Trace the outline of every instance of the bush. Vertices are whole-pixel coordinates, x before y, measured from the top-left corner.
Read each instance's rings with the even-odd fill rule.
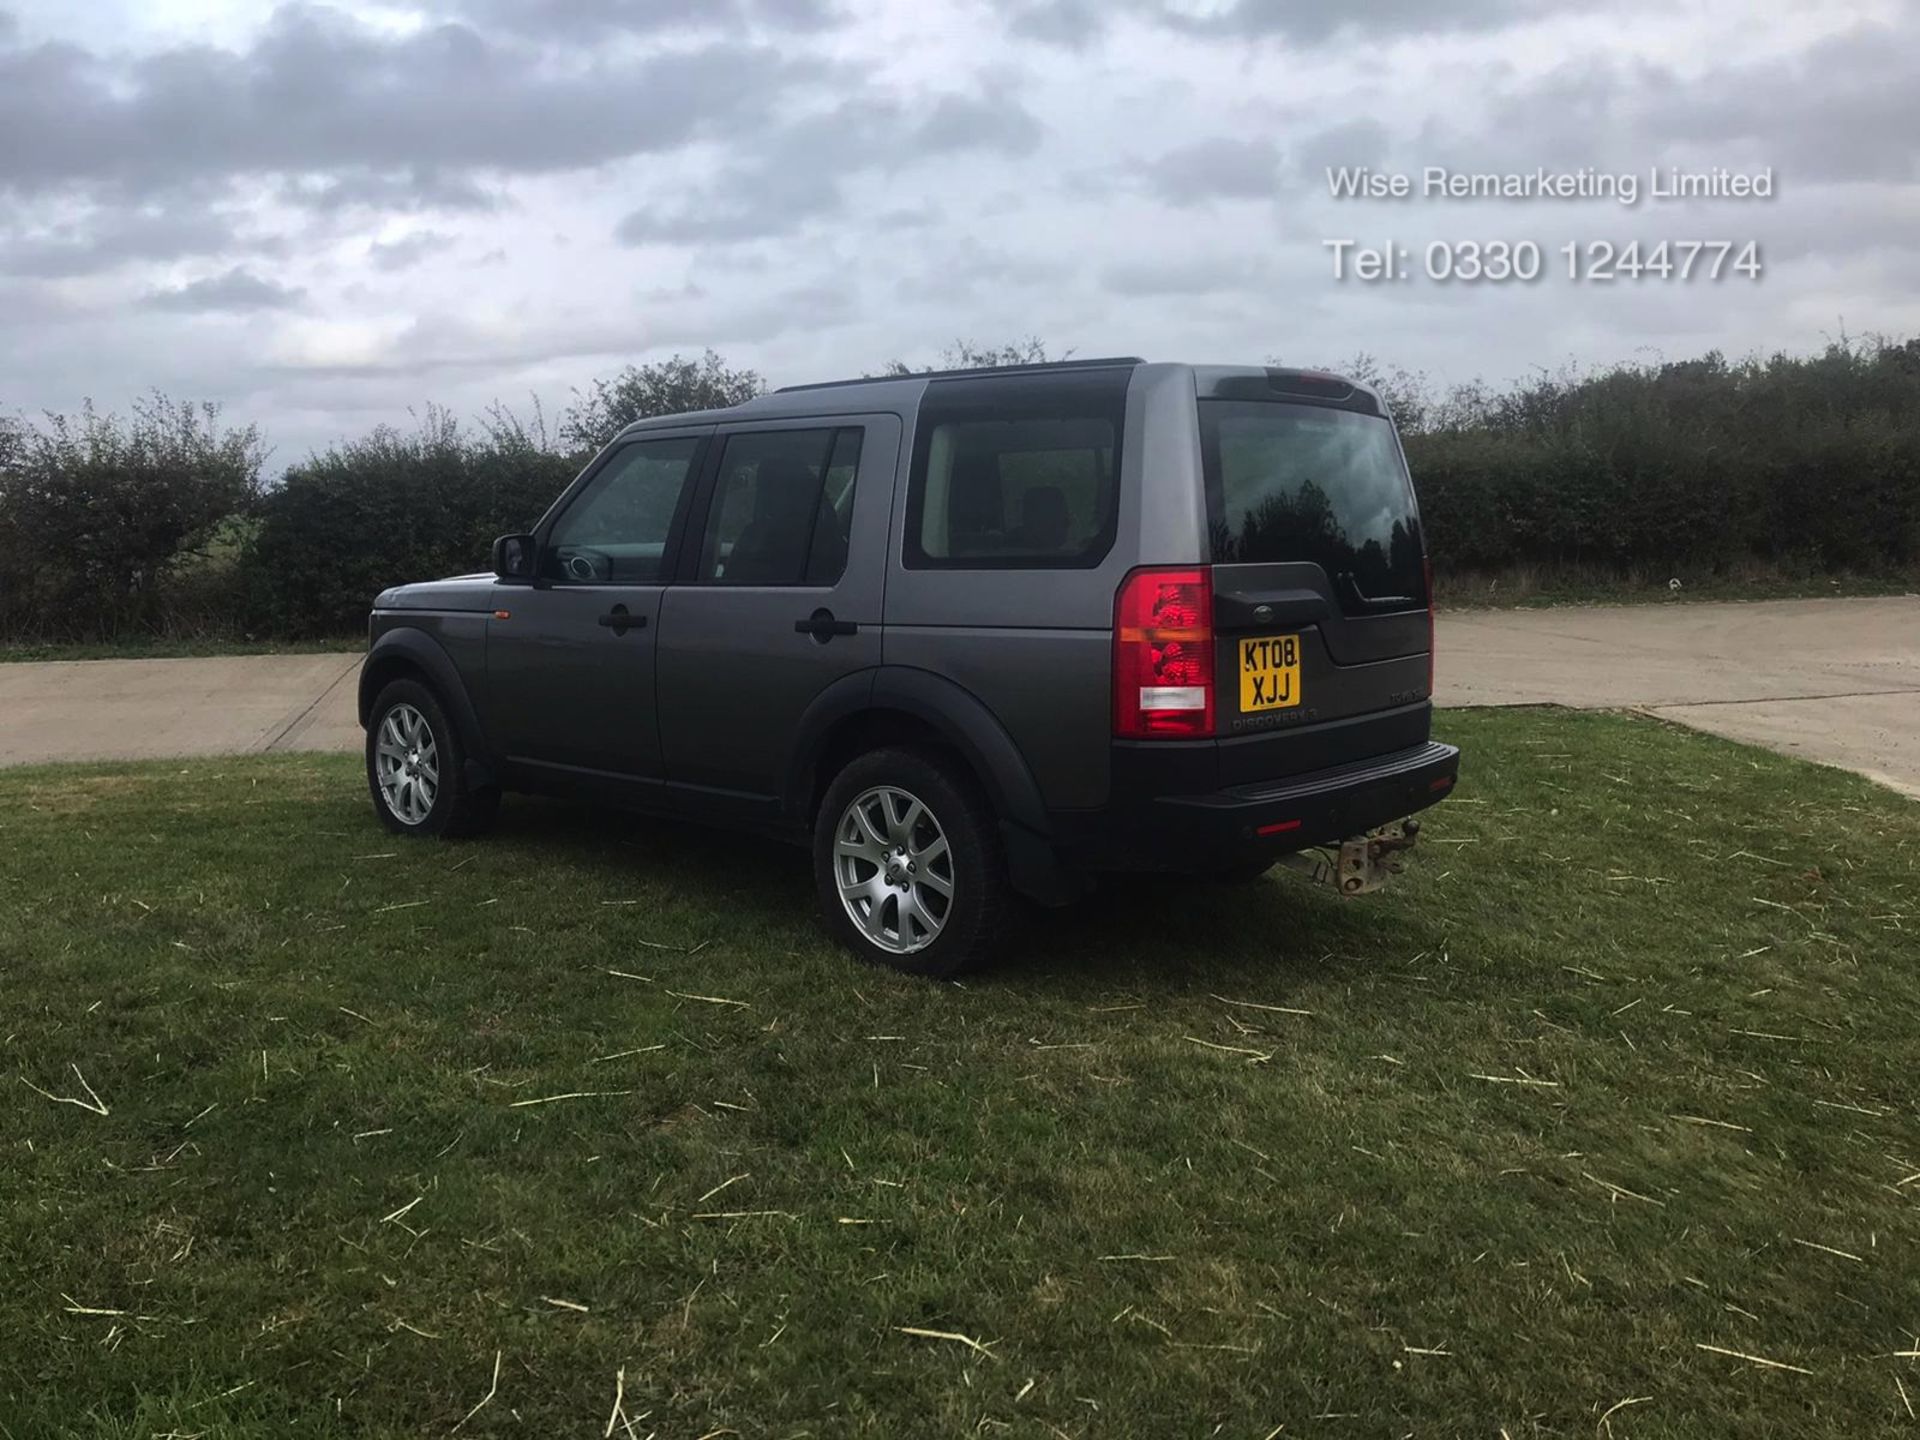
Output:
[[[1542,379],[1499,395],[1468,386],[1436,400],[1418,376],[1381,376],[1364,356],[1358,367],[1381,379],[1403,429],[1435,566],[1443,570],[1492,570],[1520,565],[1627,571],[1639,568],[1725,572],[1763,562],[1790,569],[1832,573],[1901,571],[1920,563],[1920,342],[1839,341],[1809,359],[1777,356],[1731,364],[1717,352],[1698,360]]]
[[[729,369],[717,353],[707,350],[697,361],[676,354],[665,361],[640,367],[628,366],[611,379],[596,379],[562,415],[558,429],[561,443],[585,459],[608,443],[623,428],[637,419],[733,406],[765,392],[765,382],[756,371]]]
[[[295,638],[337,635],[363,628],[375,595],[391,585],[484,568],[495,536],[530,527],[571,479],[578,466],[498,411],[479,435],[467,432],[450,413],[434,408],[411,435],[385,426],[297,465],[259,502],[259,526],[243,552],[251,623],[272,634]]]
[[[592,384],[560,418],[557,449],[498,406],[471,431],[435,408],[411,434],[385,427],[293,466],[276,488],[260,493],[261,442],[253,429],[221,430],[216,410],[151,396],[126,421],[85,408],[76,420],[51,415],[41,427],[0,417],[0,640],[35,641],[252,632],[296,639],[359,631],[374,595],[391,585],[485,566],[494,535],[530,526],[592,453],[635,418],[732,405],[763,392],[762,378],[710,352],[627,369]],[[1815,356],[1699,360],[1546,376],[1499,392],[1477,382],[1438,392],[1423,377],[1360,358],[1344,369],[1381,387],[1402,428],[1436,568],[1445,575],[1578,574],[1596,582],[1633,575],[1911,573],[1920,565],[1920,343],[1840,340]],[[957,340],[939,358],[942,368],[1046,360],[1048,349],[1036,338],[994,348]],[[884,373],[916,373],[897,360]]]
[[[0,634],[12,639],[78,640],[151,633],[166,628],[168,586],[182,566],[194,563],[227,517],[249,510],[257,495],[263,454],[256,429],[221,430],[216,406],[176,403],[157,393],[134,406],[129,420],[85,406],[77,419],[51,414],[40,429],[13,422],[0,427]]]

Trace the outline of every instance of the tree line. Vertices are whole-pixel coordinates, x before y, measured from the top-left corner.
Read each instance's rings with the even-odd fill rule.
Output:
[[[78,415],[0,419],[0,641],[338,636],[360,629],[373,595],[390,584],[480,567],[496,534],[529,526],[594,452],[633,419],[737,403],[766,389],[762,376],[709,353],[634,367],[592,382],[553,420],[495,405],[471,422],[430,406],[408,430],[383,425],[294,464],[269,485],[264,440],[255,427],[223,426],[217,408],[151,395],[121,417],[83,406]],[[1419,488],[1428,548],[1441,574],[1577,567],[1599,575],[1651,570],[1699,577],[1759,564],[1825,574],[1910,574],[1920,567],[1920,340],[1838,339],[1813,356],[1706,357],[1546,375],[1500,389],[1476,383],[1445,388],[1362,355],[1339,369],[1377,385],[1395,413]],[[1046,360],[1047,346],[1033,338],[1002,347],[956,343],[932,369]],[[894,360],[880,374],[910,374],[916,368]]]
[[[1518,566],[1702,576],[1762,566],[1818,576],[1912,574],[1920,564],[1920,339],[1840,338],[1812,356],[1768,355],[1733,361],[1718,351],[1690,360],[1548,374],[1498,391],[1476,382],[1441,391],[1418,375],[1386,370],[1362,356],[1355,367],[1382,390],[1397,418],[1420,493],[1422,520],[1437,569],[1497,573]]]

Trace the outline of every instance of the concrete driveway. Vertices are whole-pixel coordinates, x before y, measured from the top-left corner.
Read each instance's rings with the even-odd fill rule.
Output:
[[[202,658],[0,663],[0,765],[88,759],[194,756],[288,750],[356,749],[360,746],[355,678],[362,658],[358,652]]]
[[[1628,708],[1849,769],[1920,797],[1920,597],[1467,612],[1440,617],[1438,701],[1451,706],[1551,703],[1584,708]],[[0,664],[0,765],[77,759],[359,748],[354,654]]]
[[[1920,798],[1920,596],[1722,604],[1680,602],[1639,606],[1460,613],[1442,617],[1438,642],[1439,702],[1448,705],[1502,705],[1548,702],[1583,708],[1628,708],[1816,761],[1845,767]]]

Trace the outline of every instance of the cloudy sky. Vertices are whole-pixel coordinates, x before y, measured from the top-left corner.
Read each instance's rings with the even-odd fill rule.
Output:
[[[212,400],[266,429],[280,463],[432,400],[472,413],[491,399],[556,408],[589,376],[707,345],[783,384],[866,371],[893,357],[930,361],[955,336],[993,343],[1029,334],[1081,353],[1328,365],[1364,351],[1446,381],[1521,377],[1539,366],[1817,345],[1840,331],[1920,332],[1920,0],[1343,0],[361,0],[277,6],[240,0],[0,0],[0,410],[119,406],[146,387]],[[1669,203],[1332,200],[1327,165],[1482,171],[1774,168],[1772,201]],[[1532,286],[1334,283],[1326,238],[1425,245],[1431,240],[1536,239],[1550,272]],[[1552,272],[1566,241],[1757,239],[1767,267],[1761,282],[1577,285]]]

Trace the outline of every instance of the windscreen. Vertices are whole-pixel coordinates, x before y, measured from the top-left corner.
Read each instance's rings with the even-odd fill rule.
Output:
[[[1201,400],[1199,407],[1212,555],[1216,565],[1308,561],[1319,564],[1336,587],[1342,608],[1407,608],[1426,605],[1423,547],[1413,493],[1390,422],[1382,417],[1319,406],[1260,401]]]

